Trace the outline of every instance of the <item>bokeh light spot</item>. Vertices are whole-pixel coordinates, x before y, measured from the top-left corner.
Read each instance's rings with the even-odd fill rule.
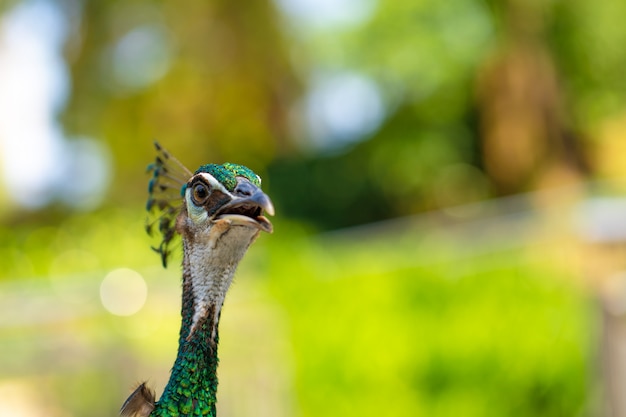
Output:
[[[131,89],[139,89],[147,86],[158,80],[166,74],[170,67],[171,62],[172,48],[171,38],[166,28],[160,25],[151,24],[135,28],[120,39],[114,47],[112,53],[113,75],[120,86]]]
[[[379,127],[385,116],[385,110],[379,90],[376,84],[372,79],[357,73],[346,72],[320,77],[314,81],[307,101],[307,113],[310,131],[315,144],[321,148],[332,148],[363,139]]]
[[[300,29],[305,28],[322,28],[344,26],[353,26],[362,23],[371,17],[376,9],[377,4],[377,0],[275,0],[281,11],[296,22],[296,27]]]
[[[108,273],[103,280],[100,287],[100,296],[102,304],[106,310],[113,314],[121,316],[129,316],[138,312],[145,304],[147,297],[147,285],[142,275],[132,269],[126,268],[119,268]]]

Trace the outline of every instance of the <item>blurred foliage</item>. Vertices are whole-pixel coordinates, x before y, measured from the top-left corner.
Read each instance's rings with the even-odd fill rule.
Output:
[[[308,72],[351,70],[369,75],[380,85],[390,115],[365,144],[346,149],[342,155],[293,157],[274,162],[269,170],[279,202],[287,212],[325,228],[334,228],[441,207],[469,203],[495,195],[570,184],[594,174],[605,161],[592,158],[597,148],[602,148],[600,124],[623,112],[626,83],[619,74],[623,57],[619,49],[626,32],[620,23],[622,2],[609,0],[592,5],[580,2],[496,1],[458,1],[445,3],[381,2],[371,19],[354,28],[323,31],[295,38],[304,48],[297,51],[300,62],[309,62]]]
[[[567,91],[567,98],[571,106],[574,119],[579,125],[590,133],[603,121],[622,113],[626,102],[626,81],[622,75],[622,70],[626,64],[626,57],[621,47],[626,41],[626,29],[622,24],[626,11],[626,3],[616,0],[605,0],[593,3],[577,0],[572,1],[553,1],[549,16],[546,23],[547,43],[557,63],[561,80]]]
[[[296,223],[277,221],[275,234],[262,236],[244,260],[226,304],[221,330],[220,407],[229,415],[251,415],[267,406],[275,415],[330,416],[360,415],[419,416],[585,415],[594,404],[589,363],[592,353],[589,336],[594,330],[588,314],[587,300],[571,276],[544,251],[515,238],[514,244],[489,246],[488,242],[450,227],[443,234],[436,225],[403,223],[400,227],[343,234],[313,236]],[[162,389],[175,351],[179,319],[179,274],[174,261],[169,271],[159,271],[157,256],[148,249],[145,235],[127,232],[141,228],[131,211],[113,210],[82,216],[55,228],[34,229],[17,238],[6,232],[2,252],[15,250],[9,239],[38,242],[38,253],[29,245],[27,254],[48,254],[31,258],[34,271],[50,276],[47,280],[27,281],[32,271],[19,270],[22,260],[4,261],[2,270],[23,280],[21,285],[4,285],[0,301],[6,310],[0,330],[4,352],[0,364],[0,397],[3,383],[23,381],[23,390],[47,411],[45,415],[113,415],[137,378],[148,378],[158,392]],[[117,317],[106,312],[99,301],[99,285],[105,273],[122,265],[144,272],[150,291],[145,307],[132,317]],[[81,239],[66,239],[75,229],[88,231]],[[247,402],[257,405],[246,412],[235,405]],[[541,263],[532,259],[534,250],[542,251]],[[97,265],[84,264],[96,256]]]
[[[482,200],[491,194],[486,176],[469,161],[479,162],[478,150],[467,129],[460,126],[442,125],[425,129],[419,119],[419,108],[407,107],[398,110],[382,128],[368,141],[357,145],[348,153],[321,157],[287,158],[280,159],[269,165],[268,174],[272,195],[276,197],[278,208],[291,216],[305,220],[319,228],[335,228],[367,223],[382,219],[405,215],[424,210],[470,203]]]
[[[472,88],[476,69],[494,43],[492,22],[485,4],[475,1],[460,0],[453,2],[380,2],[371,18],[357,27],[316,32],[312,35],[296,36],[296,42],[305,47],[296,51],[298,61],[311,63],[304,73],[347,70],[362,73],[374,79],[380,86],[388,117],[378,131],[364,142],[337,155],[294,156],[277,160],[269,168],[272,191],[276,194],[279,206],[284,205],[285,212],[323,228],[336,228],[404,215],[435,208],[474,202],[492,196],[492,188],[480,168],[482,164]],[[299,28],[290,28],[297,35]]]
[[[0,3],[0,13],[4,13],[20,1],[21,0],[6,0]]]
[[[383,403],[385,415],[440,416],[458,414],[469,416],[529,415],[544,416],[581,415],[589,405],[585,394],[589,388],[586,361],[590,358],[587,334],[589,327],[584,298],[568,281],[555,277],[554,272],[529,262],[523,251],[506,250],[458,259],[461,244],[427,234],[422,239],[403,238],[401,233],[381,238],[366,234],[347,239],[298,240],[297,253],[275,240],[269,241],[270,271],[272,290],[288,310],[296,356],[299,401],[304,416],[327,415],[379,416]]]
[[[472,81],[475,69],[484,59],[496,40],[493,18],[485,2],[474,0],[455,0],[443,3],[434,1],[412,2],[408,1],[392,2],[378,2],[372,17],[354,28],[330,30],[298,39],[308,47],[302,53],[306,53],[315,71],[318,67],[350,69],[364,72],[380,83],[388,100],[395,105],[400,102],[417,103],[432,99],[434,106],[425,107],[419,116],[431,122],[444,123],[457,120],[468,105],[467,101],[471,94],[469,85]]]
[[[270,0],[256,0],[243,9],[223,0],[208,2],[189,0],[177,5],[155,1],[63,2],[73,27],[65,49],[73,86],[62,122],[70,135],[95,137],[111,147],[115,176],[108,204],[122,204],[143,199],[141,169],[152,159],[150,141],[156,138],[192,169],[205,162],[230,160],[248,165],[264,177],[284,215],[295,217],[327,230],[436,208],[473,202],[490,197],[579,182],[599,169],[596,149],[601,147],[601,126],[608,119],[623,112],[626,84],[620,75],[624,57],[620,50],[626,31],[620,21],[624,6],[620,0],[604,0],[593,5],[580,1],[458,0],[443,3],[430,1],[363,2],[364,16],[345,24],[313,25],[304,18],[292,18]],[[307,124],[306,103],[321,76],[340,73],[357,74],[375,82],[385,113],[380,127],[365,136],[360,144],[336,142],[330,149],[315,149]]]

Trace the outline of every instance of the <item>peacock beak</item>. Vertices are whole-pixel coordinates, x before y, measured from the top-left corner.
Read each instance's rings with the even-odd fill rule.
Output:
[[[259,207],[270,216],[274,216],[275,212],[273,204],[268,196],[259,189],[258,188],[253,195],[246,199],[251,203],[255,204]]]
[[[221,207],[215,214],[214,218],[218,220],[227,219],[236,224],[251,226],[256,227],[269,233],[273,232],[273,227],[271,223],[263,214],[264,212],[269,215],[273,216],[275,212],[274,207],[269,197],[259,188],[248,182],[244,182],[245,186],[235,190],[235,198]]]

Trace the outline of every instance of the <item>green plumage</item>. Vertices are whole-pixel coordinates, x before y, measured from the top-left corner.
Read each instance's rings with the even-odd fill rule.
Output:
[[[190,339],[188,341],[193,319],[193,299],[190,278],[186,273],[183,277],[183,295],[181,313],[182,317],[177,358],[172,369],[170,379],[154,409],[150,415],[151,417],[182,416],[204,416],[215,417],[216,413],[215,405],[218,382],[216,372],[218,364],[217,347],[218,340],[217,331],[218,323],[214,323],[210,318],[214,316],[214,306],[207,316],[194,331]],[[215,327],[215,341],[211,336]]]
[[[216,416],[216,410],[215,406],[216,402],[217,380],[216,371],[218,363],[217,353],[217,340],[214,345],[210,347],[211,324],[205,323],[195,331],[192,340],[183,342],[179,348],[179,353],[173,368],[169,382],[151,415],[155,417],[178,416]]]
[[[216,164],[209,164],[203,165],[194,173],[197,174],[203,172],[209,173],[211,175],[224,185],[226,189],[232,192],[235,188],[237,184],[236,177],[240,176],[245,178],[258,187],[262,186],[260,179],[252,170],[244,166],[227,162],[222,165]]]

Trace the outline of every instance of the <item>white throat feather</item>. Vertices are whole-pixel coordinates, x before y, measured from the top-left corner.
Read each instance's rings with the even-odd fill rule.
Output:
[[[216,314],[211,321],[214,325],[211,337],[215,339],[219,317],[225,296],[232,282],[237,266],[251,244],[259,234],[259,230],[244,226],[232,224],[229,219],[215,220],[209,230],[196,230],[193,239],[184,239],[184,266],[188,268],[193,296],[193,313],[191,325],[187,340],[191,339],[199,323],[212,311]]]

